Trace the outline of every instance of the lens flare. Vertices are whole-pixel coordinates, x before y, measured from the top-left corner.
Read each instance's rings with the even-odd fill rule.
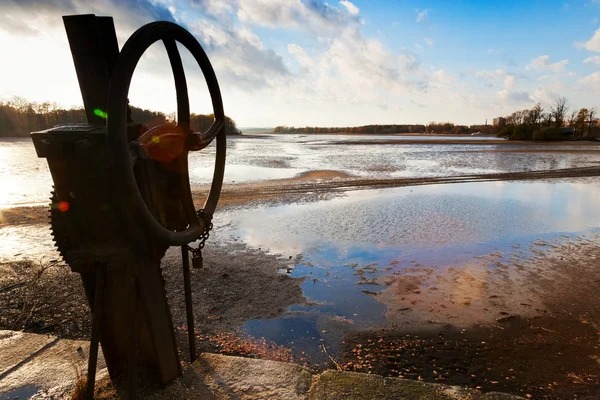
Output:
[[[68,211],[70,207],[70,205],[69,203],[65,201],[60,201],[62,202],[59,202],[57,207],[59,211],[64,212]]]
[[[94,109],[94,111],[95,115],[105,119],[107,118],[107,113],[98,108]]]

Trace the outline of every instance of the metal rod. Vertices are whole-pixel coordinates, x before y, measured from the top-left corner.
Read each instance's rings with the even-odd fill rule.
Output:
[[[189,258],[187,245],[183,246],[181,246],[182,252],[182,259],[184,283],[184,290],[186,307],[186,311],[188,334],[190,361],[193,362],[196,360],[196,352],[195,335],[194,320],[190,278]]]
[[[87,376],[86,399],[89,400],[93,400],[94,396],[96,371],[97,365],[99,343],[101,333],[100,326],[102,310],[102,306],[104,286],[104,276],[102,267],[96,267],[96,274],[94,298],[94,303],[92,313],[92,333],[90,345]]]
[[[130,341],[128,373],[128,400],[135,400],[136,396],[137,370],[137,355],[139,331],[138,322],[139,318],[138,311],[138,303],[139,293],[138,280],[137,276],[131,277],[131,282],[133,294],[132,308],[130,337],[129,338]]]

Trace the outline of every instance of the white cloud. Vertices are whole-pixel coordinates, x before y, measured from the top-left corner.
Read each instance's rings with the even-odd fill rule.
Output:
[[[479,70],[481,71],[475,71],[474,74],[477,77],[483,78],[487,80],[496,80],[496,76],[495,72],[491,71],[483,70]]]
[[[360,23],[358,13],[354,14],[351,10],[352,6],[358,12],[358,8],[348,1],[344,1],[340,3],[348,12],[319,1],[283,0],[239,0],[237,15],[241,22],[255,25],[275,28],[288,27],[321,32],[325,30],[341,30],[350,23]]]
[[[254,90],[261,87],[270,86],[280,78],[287,76],[289,72],[285,66],[282,57],[270,49],[265,49],[263,43],[256,34],[246,27],[230,28],[219,24],[209,19],[200,19],[189,26],[191,32],[196,35],[205,48],[215,69],[220,72],[220,76],[225,80],[248,90]]]
[[[502,80],[505,88],[509,89],[513,87],[516,83],[517,77],[513,74],[509,73],[502,69],[498,69],[494,71],[483,70],[475,71],[474,74],[475,76],[483,79],[491,84],[494,84]]]
[[[502,89],[496,92],[496,100],[505,105],[505,106],[516,107],[520,106],[526,103],[531,103],[532,99],[527,91],[519,90],[517,89],[518,79],[516,75],[507,72],[501,69],[498,69],[494,71],[488,71],[484,70],[475,72],[475,75],[484,79],[492,83],[493,86],[498,86],[497,82],[502,81]]]
[[[553,63],[550,62],[550,58],[547,54],[533,59],[526,67],[526,70],[534,70],[541,71],[548,70],[554,72],[562,72],[567,64],[568,64],[568,60],[566,59]]]
[[[428,18],[429,10],[424,10],[417,13],[416,22],[419,23],[428,23]]]
[[[430,38],[425,38],[423,39],[426,45],[429,46],[433,46],[434,43],[432,39]]]
[[[505,89],[511,89],[516,85],[517,79],[514,75],[507,75],[504,80],[504,83]]]
[[[417,71],[420,66],[420,62],[417,55],[415,53],[405,49],[401,49],[401,53],[398,57],[398,62],[402,70],[407,71]]]
[[[345,7],[351,15],[358,16],[360,12],[359,8],[355,6],[352,2],[345,0],[341,0],[339,3]]]
[[[592,37],[587,41],[583,43],[575,42],[575,46],[584,48],[588,50],[589,51],[596,52],[600,52],[600,28],[599,27],[594,33]]]
[[[585,59],[583,62],[585,64],[593,63],[597,65],[600,65],[600,56],[596,55],[597,56],[591,56]]]
[[[301,46],[294,44],[288,44],[288,52],[293,55],[296,60],[300,65],[302,67],[306,69],[313,67],[315,63],[313,59],[307,55],[306,51]]]
[[[532,99],[528,93],[524,91],[519,91],[513,92],[507,89],[503,89],[497,93],[498,100],[516,105],[519,104],[531,103]]]
[[[435,86],[446,86],[450,85],[456,81],[456,77],[447,71],[443,69],[435,70],[431,73],[430,82]]]
[[[600,71],[597,71],[589,75],[578,80],[578,84],[579,83],[583,85],[596,86],[600,83]]]

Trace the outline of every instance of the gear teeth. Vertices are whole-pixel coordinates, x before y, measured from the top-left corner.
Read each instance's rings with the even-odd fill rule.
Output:
[[[57,203],[58,199],[53,187],[51,194],[50,201],[49,218],[51,235],[53,236],[54,245],[62,259],[69,265],[68,253],[72,248],[72,244],[69,237],[67,225],[65,223],[64,217],[58,209],[52,207],[52,205]]]

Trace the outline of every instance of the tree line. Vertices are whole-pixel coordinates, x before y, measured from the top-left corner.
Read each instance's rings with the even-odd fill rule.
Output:
[[[294,134],[302,133],[307,134],[339,133],[350,134],[379,134],[410,133],[419,134],[424,133],[447,134],[468,134],[477,132],[486,133],[492,133],[492,126],[488,125],[473,125],[469,126],[463,125],[459,125],[449,122],[431,122],[427,125],[417,124],[401,124],[379,125],[370,125],[351,127],[301,127],[279,126],[275,127],[273,133]]]
[[[42,103],[30,102],[23,98],[15,96],[7,102],[0,102],[0,137],[12,137],[27,136],[32,132],[51,128],[57,125],[71,123],[85,123],[87,120],[85,111],[83,107],[78,107],[67,109],[63,108],[54,102],[46,102]],[[132,119],[137,123],[143,123],[151,127],[161,124],[176,123],[176,113],[167,114],[160,112],[130,106]],[[211,125],[214,119],[214,114],[205,115],[192,113],[190,117],[191,130],[203,132]],[[232,119],[225,116],[225,130],[227,135],[237,135],[241,133]]]
[[[370,125],[351,127],[301,127],[279,126],[275,127],[273,131],[275,133],[283,133],[287,134],[291,133],[295,134],[300,133],[315,133],[319,134],[328,133],[343,133],[366,134],[375,134],[379,133],[383,134],[390,133],[423,133],[426,129],[425,125]]]
[[[505,138],[515,140],[563,140],[569,138],[581,139],[590,138],[598,129],[595,108],[571,109],[566,97],[557,97],[551,105],[548,111],[544,110],[540,103],[536,103],[531,109],[515,111],[504,119],[504,125],[498,135]]]

